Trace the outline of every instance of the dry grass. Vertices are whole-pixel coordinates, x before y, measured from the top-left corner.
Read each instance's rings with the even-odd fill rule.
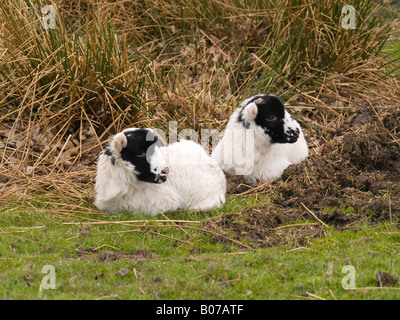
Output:
[[[285,99],[295,118],[299,120],[312,140],[310,145],[314,153],[318,151],[331,128],[341,126],[348,112],[361,101],[378,99],[388,106],[399,106],[399,79],[387,77],[381,66],[383,62],[378,53],[397,21],[376,21],[380,6],[371,1],[356,1],[359,19],[355,30],[344,30],[340,25],[342,1],[244,1],[224,0],[212,3],[181,0],[124,1],[120,0],[58,0],[51,2],[57,9],[57,29],[45,31],[39,26],[42,18],[39,9],[45,2],[26,0],[3,0],[0,5],[0,84],[0,200],[5,206],[11,198],[29,199],[37,192],[43,192],[50,198],[64,199],[66,203],[90,202],[97,156],[108,137],[126,126],[149,126],[166,130],[170,120],[178,121],[178,131],[185,128],[202,129],[223,129],[231,112],[244,98],[259,92],[275,93]],[[27,10],[23,3],[28,3],[31,9]]]

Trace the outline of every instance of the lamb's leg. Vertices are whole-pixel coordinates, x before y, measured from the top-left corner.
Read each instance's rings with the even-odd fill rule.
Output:
[[[257,180],[254,176],[250,175],[246,175],[242,177],[244,177],[244,183],[253,187],[256,187],[258,184]]]
[[[208,211],[212,209],[219,208],[224,205],[225,199],[225,195],[221,195],[218,197],[215,196],[211,199],[206,199],[198,203],[197,203],[189,208],[189,210],[193,210]]]

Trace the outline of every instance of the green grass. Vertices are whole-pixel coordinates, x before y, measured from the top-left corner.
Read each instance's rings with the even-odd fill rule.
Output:
[[[387,62],[387,69],[388,74],[395,76],[398,76],[400,73],[400,68],[399,64],[400,58],[400,41],[396,40],[398,41],[391,41],[387,43],[383,49],[383,54]]]
[[[344,265],[353,265],[356,271],[356,287],[376,287],[376,272],[383,271],[396,274],[399,270],[397,262],[400,250],[399,245],[400,235],[396,226],[387,224],[355,226],[353,230],[337,231],[330,229],[330,236],[311,240],[308,246],[299,248],[284,246],[246,251],[232,243],[216,243],[207,234],[195,230],[172,228],[150,228],[137,232],[138,228],[119,224],[108,224],[84,226],[64,224],[74,222],[86,222],[92,219],[106,221],[141,220],[150,225],[160,224],[146,216],[123,213],[104,216],[100,212],[84,207],[68,214],[49,205],[43,205],[40,199],[31,206],[15,203],[0,215],[0,297],[12,299],[302,299],[318,297],[328,299],[400,299],[400,291],[394,289],[346,290],[342,289],[342,279],[346,274],[341,272]],[[238,212],[253,205],[254,198],[250,197],[250,201],[245,203],[237,198],[230,198],[225,209],[207,214],[188,212],[167,215],[169,219],[202,220],[206,217],[219,214],[223,211]],[[42,268],[47,265],[54,266],[56,274],[56,289],[42,289],[41,284],[44,275]],[[112,251],[121,255],[117,260],[103,258]],[[162,233],[163,237],[150,231]],[[165,219],[159,216],[154,219]],[[130,232],[120,231],[137,230]]]

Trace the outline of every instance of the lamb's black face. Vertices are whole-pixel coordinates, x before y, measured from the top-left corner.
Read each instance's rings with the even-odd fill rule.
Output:
[[[243,106],[243,110],[253,102],[257,108],[255,119],[254,118],[255,124],[263,129],[265,134],[269,136],[271,143],[292,143],[296,142],[300,134],[300,130],[298,124],[294,121],[286,110],[280,99],[274,96],[264,95],[257,95],[248,100],[246,100]]]
[[[123,132],[127,140],[127,145],[121,150],[121,159],[128,162],[135,166],[135,171],[139,180],[152,183],[161,183],[166,181],[168,174],[168,168],[163,161],[159,148],[160,144],[156,135],[151,131],[147,129],[134,129],[130,130],[126,130]]]

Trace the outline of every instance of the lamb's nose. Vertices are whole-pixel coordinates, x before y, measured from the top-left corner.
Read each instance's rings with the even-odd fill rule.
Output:
[[[300,136],[300,130],[297,128],[296,127],[295,134],[297,138]]]
[[[160,172],[166,176],[169,174],[169,168],[167,167],[165,168]]]

